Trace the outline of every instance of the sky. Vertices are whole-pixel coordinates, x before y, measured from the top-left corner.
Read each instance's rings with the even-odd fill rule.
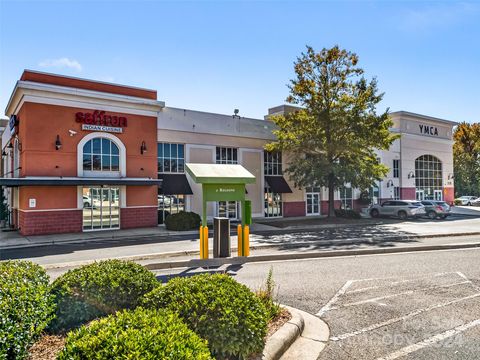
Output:
[[[14,1],[0,0],[0,112],[2,116],[15,84],[24,68],[158,90],[158,100],[166,101],[166,106],[227,114],[238,108],[241,116],[262,119],[270,108],[284,103],[288,93],[288,82],[294,77],[293,64],[308,44],[318,50],[336,45],[356,53],[367,78],[377,77],[379,89],[386,94],[377,110],[408,111],[455,121],[480,122],[480,66],[480,2],[388,1],[179,1],[172,2],[160,1]]]

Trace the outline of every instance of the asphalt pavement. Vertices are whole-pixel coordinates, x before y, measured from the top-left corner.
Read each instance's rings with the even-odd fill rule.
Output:
[[[319,359],[474,359],[480,358],[480,249],[468,249],[364,256],[254,263],[239,265],[228,265],[212,268],[189,268],[155,271],[160,281],[166,281],[173,276],[185,276],[205,272],[226,272],[255,290],[261,287],[270,268],[272,268],[280,302],[317,315],[327,322],[331,331],[331,338]]]

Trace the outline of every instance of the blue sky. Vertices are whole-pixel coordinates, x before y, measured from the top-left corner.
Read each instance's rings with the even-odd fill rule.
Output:
[[[241,116],[263,118],[269,108],[283,103],[288,93],[286,85],[293,76],[293,62],[307,44],[319,49],[337,44],[358,54],[367,77],[376,76],[385,95],[379,110],[390,107],[391,111],[404,110],[459,121],[480,122],[480,69],[480,2],[348,1],[327,2],[275,1],[214,1],[167,2],[159,1],[105,1],[65,1],[33,2],[0,0],[0,105],[3,112],[15,83],[25,68],[155,89],[168,106],[230,114],[239,107]]]

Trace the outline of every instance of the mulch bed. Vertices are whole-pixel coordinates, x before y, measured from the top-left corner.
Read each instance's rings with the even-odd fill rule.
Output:
[[[30,348],[28,360],[55,360],[58,354],[63,348],[65,341],[65,336],[44,335]],[[272,336],[276,331],[292,318],[292,316],[286,308],[282,308],[280,314],[268,323],[268,329],[267,338]],[[252,359],[257,359],[258,357],[253,357]],[[260,355],[258,359],[262,359]]]
[[[62,349],[64,345],[65,341],[65,337],[61,336],[48,335],[44,335],[29,349],[29,355],[28,360],[55,360],[58,354]]]
[[[270,337],[280,328],[287,322],[292,318],[292,316],[289,311],[285,308],[281,308],[281,311],[279,315],[271,321],[268,325],[268,329],[267,338]]]

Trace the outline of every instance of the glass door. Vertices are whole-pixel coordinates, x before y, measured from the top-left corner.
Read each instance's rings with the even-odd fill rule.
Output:
[[[227,217],[227,218],[236,220],[239,218],[238,215],[238,203],[235,201],[221,201],[217,203],[218,209],[218,216],[221,217]]]
[[[120,226],[120,209],[119,196],[120,192],[118,187],[91,187],[87,188],[83,188],[83,231],[109,229],[118,229]]]
[[[421,201],[423,201],[425,198],[425,194],[424,190],[416,190],[416,200]]]
[[[434,200],[438,201],[442,201],[443,200],[442,191],[443,190],[434,190]]]
[[[314,188],[306,188],[306,214],[309,215],[320,215],[320,188],[316,187],[312,187]]]

